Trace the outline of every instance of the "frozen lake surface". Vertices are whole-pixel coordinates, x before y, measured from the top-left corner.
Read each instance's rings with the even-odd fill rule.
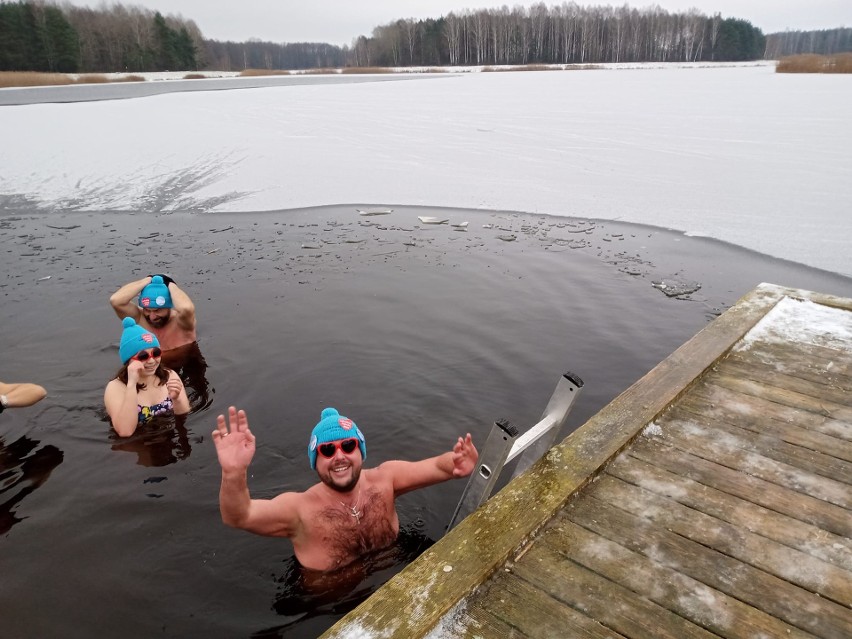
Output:
[[[0,203],[56,210],[82,209],[258,211],[353,203],[438,206],[528,212],[644,223],[716,238],[763,253],[851,276],[852,120],[848,116],[852,85],[841,76],[776,74],[772,65],[439,75],[405,82],[309,83],[235,91],[181,93],[118,101],[0,107],[3,147],[0,163]]]
[[[259,444],[249,483],[258,498],[305,488],[314,481],[305,453],[308,432],[328,404],[355,419],[369,440],[369,463],[441,453],[463,431],[482,444],[494,420],[504,416],[525,429],[538,419],[560,374],[569,369],[587,382],[562,435],[577,427],[761,281],[852,297],[849,260],[850,87],[845,78],[777,76],[767,67],[461,75],[396,82],[362,82],[175,94],[111,101],[0,107],[0,227],[1,379],[38,381],[50,392],[36,407],[5,412],[0,421],[0,600],[5,634],[12,637],[316,637],[411,559],[407,552],[358,563],[320,597],[300,593],[290,543],[227,529],[218,514],[219,467],[209,435],[217,414],[233,403],[246,408]],[[169,272],[193,297],[199,316],[199,348],[207,362],[201,376],[211,402],[179,423],[117,441],[101,418],[103,388],[118,366],[119,323],[108,306],[108,295],[128,280],[159,270]],[[407,495],[399,501],[400,522],[418,544],[440,537],[464,487],[457,481]],[[394,210],[364,217],[357,208]]]

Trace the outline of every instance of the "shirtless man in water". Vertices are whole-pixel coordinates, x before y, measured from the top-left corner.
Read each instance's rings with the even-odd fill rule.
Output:
[[[247,470],[255,452],[255,437],[250,431],[245,412],[230,406],[227,425],[224,415],[219,415],[213,437],[222,471],[220,494],[220,511],[225,524],[261,535],[290,538],[296,558],[303,567],[322,571],[335,570],[368,553],[394,544],[399,531],[399,521],[394,502],[395,498],[407,492],[455,478],[467,477],[472,471],[479,457],[470,435],[459,439],[451,452],[416,462],[388,461],[375,468],[362,469],[366,448],[364,436],[352,420],[342,416],[333,408],[323,409],[320,421],[313,430],[308,448],[309,462],[321,481],[304,492],[287,492],[268,500],[251,498],[247,483]]]
[[[196,342],[196,326],[195,307],[189,297],[170,277],[163,275],[152,275],[124,285],[110,297],[110,303],[120,319],[127,317],[133,318],[139,326],[156,335],[165,356],[168,351]]]

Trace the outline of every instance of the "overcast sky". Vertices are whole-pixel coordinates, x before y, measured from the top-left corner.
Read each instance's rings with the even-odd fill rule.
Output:
[[[350,44],[358,35],[369,35],[374,27],[401,18],[437,18],[451,11],[521,5],[529,7],[531,2],[490,2],[482,0],[363,0],[359,2],[352,0],[245,0],[241,3],[230,0],[128,0],[120,4],[144,6],[165,14],[179,14],[195,21],[207,39],[243,41],[253,38],[275,42],[326,42],[334,44]],[[660,0],[656,2],[644,1],[628,3],[638,8],[656,4],[671,12],[685,11],[694,6],[707,15],[719,13],[723,16],[746,19],[766,33],[787,30],[807,30],[852,26],[852,0]],[[601,1],[595,2],[577,2],[581,5],[622,6],[623,0]],[[73,5],[101,6],[101,0],[70,0]],[[560,1],[545,1],[546,6],[559,5]]]

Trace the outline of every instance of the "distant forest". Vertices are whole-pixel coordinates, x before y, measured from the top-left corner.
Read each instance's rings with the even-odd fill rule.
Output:
[[[658,7],[635,9],[627,7],[560,5],[461,11],[437,19],[401,20],[375,27],[371,35],[354,38],[350,47],[319,43],[224,42],[206,39],[194,21],[133,6],[103,4],[98,9],[34,0],[11,2],[0,0],[0,71],[97,72],[123,72],[263,69],[267,70],[339,67],[376,67],[555,64],[617,62],[733,61],[769,59],[800,53],[833,54],[852,50],[852,28],[765,34],[746,20],[705,15],[695,10],[672,14]]]

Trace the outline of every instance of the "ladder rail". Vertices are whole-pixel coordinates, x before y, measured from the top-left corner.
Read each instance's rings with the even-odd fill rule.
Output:
[[[463,493],[448,526],[448,530],[478,507],[491,493],[509,454],[513,442],[518,434],[518,430],[506,420],[498,420],[494,424],[487,440],[483,447],[476,465],[468,480]]]
[[[565,424],[568,414],[584,384],[578,376],[568,372],[561,377],[541,419],[525,433],[519,436],[518,428],[506,420],[498,420],[494,424],[487,440],[480,453],[476,466],[470,476],[460,500],[447,527],[448,531],[488,499],[506,463],[518,459],[513,477],[522,473],[550,449],[558,433]]]

